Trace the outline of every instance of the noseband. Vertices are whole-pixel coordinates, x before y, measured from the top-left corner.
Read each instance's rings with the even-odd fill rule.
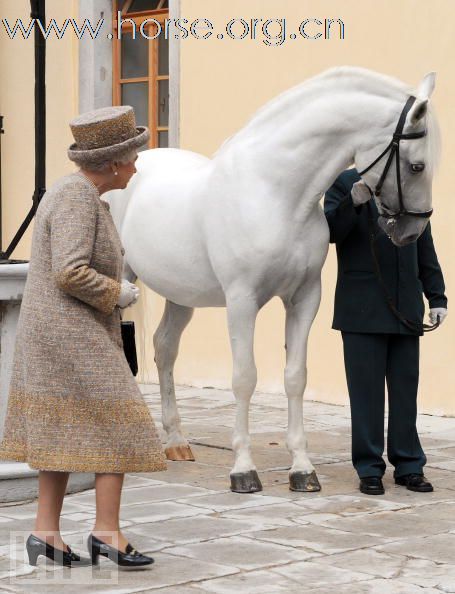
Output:
[[[415,101],[416,97],[410,95],[402,111],[397,125],[391,141],[384,151],[365,169],[358,174],[361,176],[367,172],[377,163],[390,151],[385,167],[379,180],[374,190],[374,194],[377,198],[380,196],[385,179],[395,157],[399,207],[399,211],[393,212],[379,200],[379,204],[381,208],[380,216],[390,220],[395,220],[403,215],[422,218],[428,218],[433,214],[433,209],[422,212],[410,211],[405,208],[401,183],[400,159],[399,144],[401,140],[416,139],[424,137],[427,133],[426,129],[418,132],[402,134],[407,115]],[[367,186],[372,196],[373,196],[373,191]]]

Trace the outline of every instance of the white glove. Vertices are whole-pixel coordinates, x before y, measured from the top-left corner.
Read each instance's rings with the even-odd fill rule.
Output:
[[[368,187],[361,179],[353,185],[351,191],[351,195],[354,205],[358,206],[367,202],[372,198],[372,196]]]
[[[436,324],[438,316],[439,316],[439,320],[440,324],[442,324],[448,313],[447,308],[433,308],[431,309],[430,310],[429,317],[430,321],[432,324]]]
[[[121,289],[117,304],[121,308],[125,308],[133,304],[138,300],[139,296],[139,289],[137,286],[125,279],[123,279],[121,283]]]

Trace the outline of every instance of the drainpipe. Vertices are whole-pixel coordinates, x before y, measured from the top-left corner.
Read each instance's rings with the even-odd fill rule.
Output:
[[[0,253],[2,253],[2,242],[3,244],[2,235],[2,192],[1,171],[1,140],[3,133],[4,135],[3,122],[3,117],[4,116],[0,115]]]

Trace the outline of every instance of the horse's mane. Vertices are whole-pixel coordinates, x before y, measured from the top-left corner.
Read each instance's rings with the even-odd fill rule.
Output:
[[[264,120],[272,117],[275,112],[282,109],[287,103],[295,101],[297,97],[306,96],[310,97],[314,93],[319,92],[322,86],[334,81],[338,90],[344,86],[352,90],[364,90],[367,83],[369,91],[380,97],[388,97],[403,101],[406,95],[417,93],[415,89],[396,78],[361,67],[347,66],[340,66],[328,69],[283,92],[259,108],[247,122],[245,126],[226,139],[218,149],[213,156],[221,154],[236,139],[247,130]],[[436,167],[440,159],[440,136],[438,124],[433,109],[430,103],[427,120],[428,137],[427,148],[427,162],[429,167]]]
[[[427,134],[428,140],[426,144],[426,148],[425,163],[431,170],[433,172],[438,168],[441,158],[441,135],[438,121],[434,111],[434,107],[430,102],[428,107],[427,124]]]

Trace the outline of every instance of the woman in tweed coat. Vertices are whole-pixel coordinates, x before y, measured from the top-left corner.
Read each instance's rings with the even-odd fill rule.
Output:
[[[98,554],[109,556],[99,543],[112,545],[127,557],[125,565],[145,565],[154,562],[133,549],[119,529],[119,508],[124,472],[149,472],[166,469],[166,463],[155,425],[124,355],[120,328],[120,309],[134,303],[138,296],[138,287],[121,278],[124,251],[106,201],[99,197],[106,191],[125,188],[134,173],[137,149],[149,139],[149,129],[136,126],[133,108],[126,106],[96,110],[78,117],[69,124],[76,142],[68,149],[68,156],[79,165],[81,170],[58,179],[43,197],[37,210],[32,241],[31,259],[19,319],[4,435],[0,448],[0,458],[26,462],[32,467],[40,470],[38,511],[34,530],[27,543],[31,563],[36,564],[36,553],[60,558],[62,564],[73,565],[85,563],[63,543],[59,529],[59,520],[69,472],[96,472],[96,522],[88,544],[94,563]]]

